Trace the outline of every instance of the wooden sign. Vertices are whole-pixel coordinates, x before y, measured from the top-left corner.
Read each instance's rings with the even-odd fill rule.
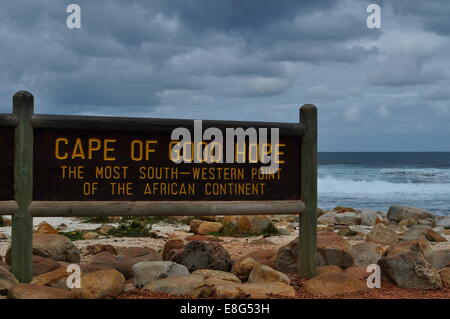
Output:
[[[14,199],[14,129],[12,128],[0,127],[0,201],[6,201]]]
[[[230,148],[235,142],[234,137],[229,141],[223,141],[222,151],[214,151],[214,162],[205,158],[208,139],[198,138],[196,120],[147,119],[34,114],[34,95],[21,90],[13,96],[13,114],[0,115],[0,215],[14,215],[12,227],[11,254],[11,270],[20,282],[30,282],[32,275],[32,252],[33,216],[47,217],[106,216],[154,216],[249,215],[264,214],[268,215],[297,214],[302,234],[299,244],[299,275],[308,279],[316,274],[317,189],[317,108],[309,104],[300,107],[300,123],[202,121],[204,129],[213,128],[214,133],[228,138],[227,129],[258,129],[259,136],[255,138],[241,135],[236,148]],[[190,151],[172,152],[179,142],[172,139],[173,130],[180,127],[193,138]],[[274,135],[261,138],[261,132],[266,130]],[[270,167],[264,174],[261,167]],[[270,161],[264,161],[269,153]],[[180,163],[176,156],[184,158]]]
[[[277,147],[279,154],[279,169],[267,174],[260,173],[260,167],[265,165],[257,161],[258,150],[256,145],[245,147],[246,163],[174,163],[170,157],[172,148],[177,142],[172,141],[170,131],[141,133],[117,131],[81,131],[36,129],[34,133],[34,193],[33,200],[40,201],[201,201],[219,201],[300,200],[300,137],[282,136]],[[193,149],[193,153],[202,155],[207,143],[199,144],[198,152]]]

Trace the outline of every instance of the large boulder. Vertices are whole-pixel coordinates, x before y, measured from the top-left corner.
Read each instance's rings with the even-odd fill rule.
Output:
[[[243,232],[260,233],[264,231],[272,222],[272,220],[270,216],[264,215],[245,215],[239,217],[239,222],[238,226],[240,231]]]
[[[127,247],[121,249],[117,255],[118,260],[128,261],[134,264],[134,263],[146,261],[158,261],[162,260],[161,254],[156,250],[152,248],[148,247]]]
[[[353,266],[354,262],[351,245],[347,241],[337,234],[333,232],[321,232],[317,234],[317,249],[316,262],[318,266],[334,265],[343,268]],[[276,265],[275,269],[284,273],[296,273],[298,270],[298,236],[296,239],[279,249],[276,259]]]
[[[33,276],[36,276],[50,272],[56,269],[60,268],[60,264],[55,260],[50,258],[46,258],[39,256],[32,256],[32,272]]]
[[[411,229],[403,235],[402,240],[402,241],[419,240],[427,240],[431,242],[445,242],[448,240],[431,229]]]
[[[206,279],[214,278],[215,279],[227,281],[237,283],[241,283],[241,281],[235,274],[218,270],[206,269],[200,269],[195,271],[191,274],[194,274],[202,276]]]
[[[140,262],[136,264],[132,267],[133,275],[133,281],[134,285],[138,288],[142,288],[148,283],[152,281],[177,275],[188,275],[189,273],[188,269],[184,266],[168,261],[154,261],[152,262]]]
[[[318,296],[332,296],[344,294],[349,293],[354,293],[364,291],[368,289],[366,282],[358,279],[350,275],[340,272],[328,272],[326,273],[315,277],[306,281],[304,285],[305,290],[311,294]]]
[[[205,221],[199,224],[197,231],[197,234],[202,235],[207,235],[211,233],[216,233],[220,232],[223,228],[223,224],[216,222],[209,222]]]
[[[214,242],[191,241],[185,246],[181,263],[191,272],[200,269],[212,269],[226,271],[230,271],[232,266],[232,262],[230,254],[218,243]]]
[[[0,294],[2,294],[9,290],[10,287],[15,284],[19,283],[18,281],[13,274],[3,267],[0,267]]]
[[[178,238],[174,238],[176,239],[171,239],[166,242],[162,250],[162,259],[166,261],[172,261],[171,258],[173,258],[174,252],[171,250],[175,250],[184,249],[186,242],[184,239]]]
[[[354,258],[352,252],[352,248],[348,241],[343,238],[337,234],[333,232],[322,232],[317,235],[317,266],[333,265],[338,266],[342,268],[353,266],[354,262]]]
[[[67,267],[61,267],[57,269],[47,273],[37,276],[32,279],[31,284],[42,285],[52,285],[52,284],[57,282],[63,278],[65,278],[69,276],[71,274],[67,272]]]
[[[25,284],[19,283],[11,286],[8,292],[8,297],[12,299],[73,299],[74,295],[72,292],[62,289],[45,286],[30,284]]]
[[[431,218],[434,218],[434,214],[424,209],[404,206],[395,205],[390,207],[387,214],[387,218],[394,221],[399,222],[402,220],[414,219],[415,220]]]
[[[80,252],[70,240],[66,237],[62,235],[56,234],[41,234],[33,233],[33,255],[40,256],[46,258],[50,258],[58,261],[62,261],[70,263],[79,263],[81,258],[80,256]],[[10,247],[7,252],[6,257],[8,264],[10,264]]]
[[[231,272],[244,281],[247,280],[249,275],[254,268],[262,264],[259,263],[259,262],[254,259],[250,257],[240,259],[233,264]]]
[[[317,224],[328,225],[334,225],[336,222],[336,217],[337,213],[335,212],[327,212],[319,217],[317,221],[319,223]]]
[[[73,288],[72,291],[79,297],[87,299],[92,299],[103,298],[108,296],[112,296],[120,294],[124,290],[125,286],[125,279],[123,275],[119,272],[115,270],[101,270],[85,274],[81,276],[81,288]]]
[[[383,248],[379,245],[375,243],[371,242],[363,242],[352,246],[352,253],[354,257],[354,266],[366,266],[372,264],[376,264],[383,254]]]
[[[343,212],[345,213],[341,213],[337,214],[335,218],[336,224],[341,225],[348,225],[346,226],[353,225],[357,225],[361,224],[361,215],[355,212]]]
[[[281,272],[275,270],[265,265],[260,265],[256,267],[250,272],[248,279],[248,282],[256,283],[267,282],[282,282],[288,284],[290,284],[290,280],[288,276],[285,274]]]
[[[239,259],[237,260],[241,260],[245,258],[252,258],[261,264],[267,265],[268,266],[275,269],[275,265],[276,257],[278,253],[278,249],[274,248],[270,248],[268,249],[261,249],[253,251],[252,251]]]
[[[144,289],[154,292],[161,292],[166,293],[172,295],[184,295],[193,296],[196,290],[201,287],[204,283],[205,279],[203,276],[194,274],[184,275],[173,276],[166,278],[153,281],[145,285]]]
[[[433,250],[429,242],[423,239],[419,239],[421,240],[413,240],[402,242],[399,243],[391,246],[386,250],[386,255],[389,256],[410,252],[414,252],[419,253],[425,256],[429,255],[429,254],[433,253]]]
[[[430,253],[429,253],[425,256],[426,258],[431,264],[435,269],[441,269],[449,266],[450,264],[450,249],[446,249],[448,250],[444,250],[434,251]]]
[[[263,299],[267,298],[272,295],[287,297],[295,297],[296,293],[294,288],[284,283],[280,282],[271,282],[269,283],[256,283],[236,284],[216,286],[214,290],[213,294],[216,298],[231,299],[243,298],[256,299]]]
[[[362,210],[361,215],[361,225],[370,226],[375,226],[380,219],[378,216],[377,212],[372,210]]]
[[[380,266],[382,273],[391,279],[401,288],[424,289],[440,289],[442,286],[442,282],[438,273],[426,259],[422,254],[414,252],[407,252],[405,253],[397,254],[381,258],[378,262]]]
[[[394,244],[398,242],[398,236],[396,232],[390,229],[383,224],[380,223],[375,225],[371,232],[368,233],[366,237],[366,241],[368,241],[384,245],[390,245]]]
[[[450,229],[450,216],[438,216],[440,217],[436,217],[436,226],[439,227],[443,227],[447,229]]]
[[[450,267],[447,267],[439,271],[440,276],[444,287],[449,288],[450,288]]]

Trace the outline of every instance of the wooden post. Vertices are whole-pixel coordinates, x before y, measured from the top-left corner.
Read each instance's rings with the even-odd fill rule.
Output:
[[[300,217],[299,262],[299,277],[304,278],[310,278],[316,275],[317,215],[317,108],[313,105],[307,104],[300,107],[300,121],[304,127],[305,132],[301,142],[301,198],[305,205],[305,211]]]
[[[13,98],[13,111],[20,121],[15,131],[15,166],[14,170],[15,182],[14,188],[16,201],[18,206],[18,211],[12,216],[12,272],[20,282],[27,283],[31,281],[32,277],[32,217],[29,210],[32,201],[33,183],[33,130],[31,124],[31,120],[34,110],[34,98],[31,93],[24,91],[18,91]]]

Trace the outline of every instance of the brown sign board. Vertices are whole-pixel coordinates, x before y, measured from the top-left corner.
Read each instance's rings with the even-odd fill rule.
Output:
[[[171,131],[157,132],[145,132],[84,130],[69,130],[40,128],[34,130],[34,183],[33,200],[38,201],[184,201],[188,200],[203,201],[222,201],[293,200],[300,200],[300,160],[301,136],[280,136],[279,143],[280,159],[279,170],[272,174],[261,174],[259,170],[262,163],[175,163],[170,159],[170,150],[174,143],[171,139]]]
[[[14,199],[14,128],[4,127],[0,127],[0,201],[6,201]]]

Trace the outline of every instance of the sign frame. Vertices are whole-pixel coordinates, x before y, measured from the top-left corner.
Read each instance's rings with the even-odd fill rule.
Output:
[[[247,122],[235,121],[203,121],[204,127],[216,127],[220,129],[238,126],[244,129],[251,127],[258,128],[279,128],[280,136],[295,136],[300,138],[301,176],[301,189],[300,200],[242,201],[93,201],[79,201],[75,202],[59,201],[49,202],[33,201],[33,147],[34,129],[79,130],[143,132],[170,132],[173,125],[192,129],[194,121],[190,120],[80,116],[34,114],[34,96],[26,91],[19,91],[13,97],[13,114],[0,114],[0,126],[15,127],[14,187],[15,201],[0,201],[0,215],[12,215],[12,272],[20,282],[30,282],[32,278],[32,224],[33,216],[45,217],[120,216],[154,216],[237,215],[272,215],[299,214],[301,236],[299,243],[298,275],[303,278],[313,277],[316,273],[317,199],[317,108],[311,104],[303,105],[300,109],[300,123]]]

